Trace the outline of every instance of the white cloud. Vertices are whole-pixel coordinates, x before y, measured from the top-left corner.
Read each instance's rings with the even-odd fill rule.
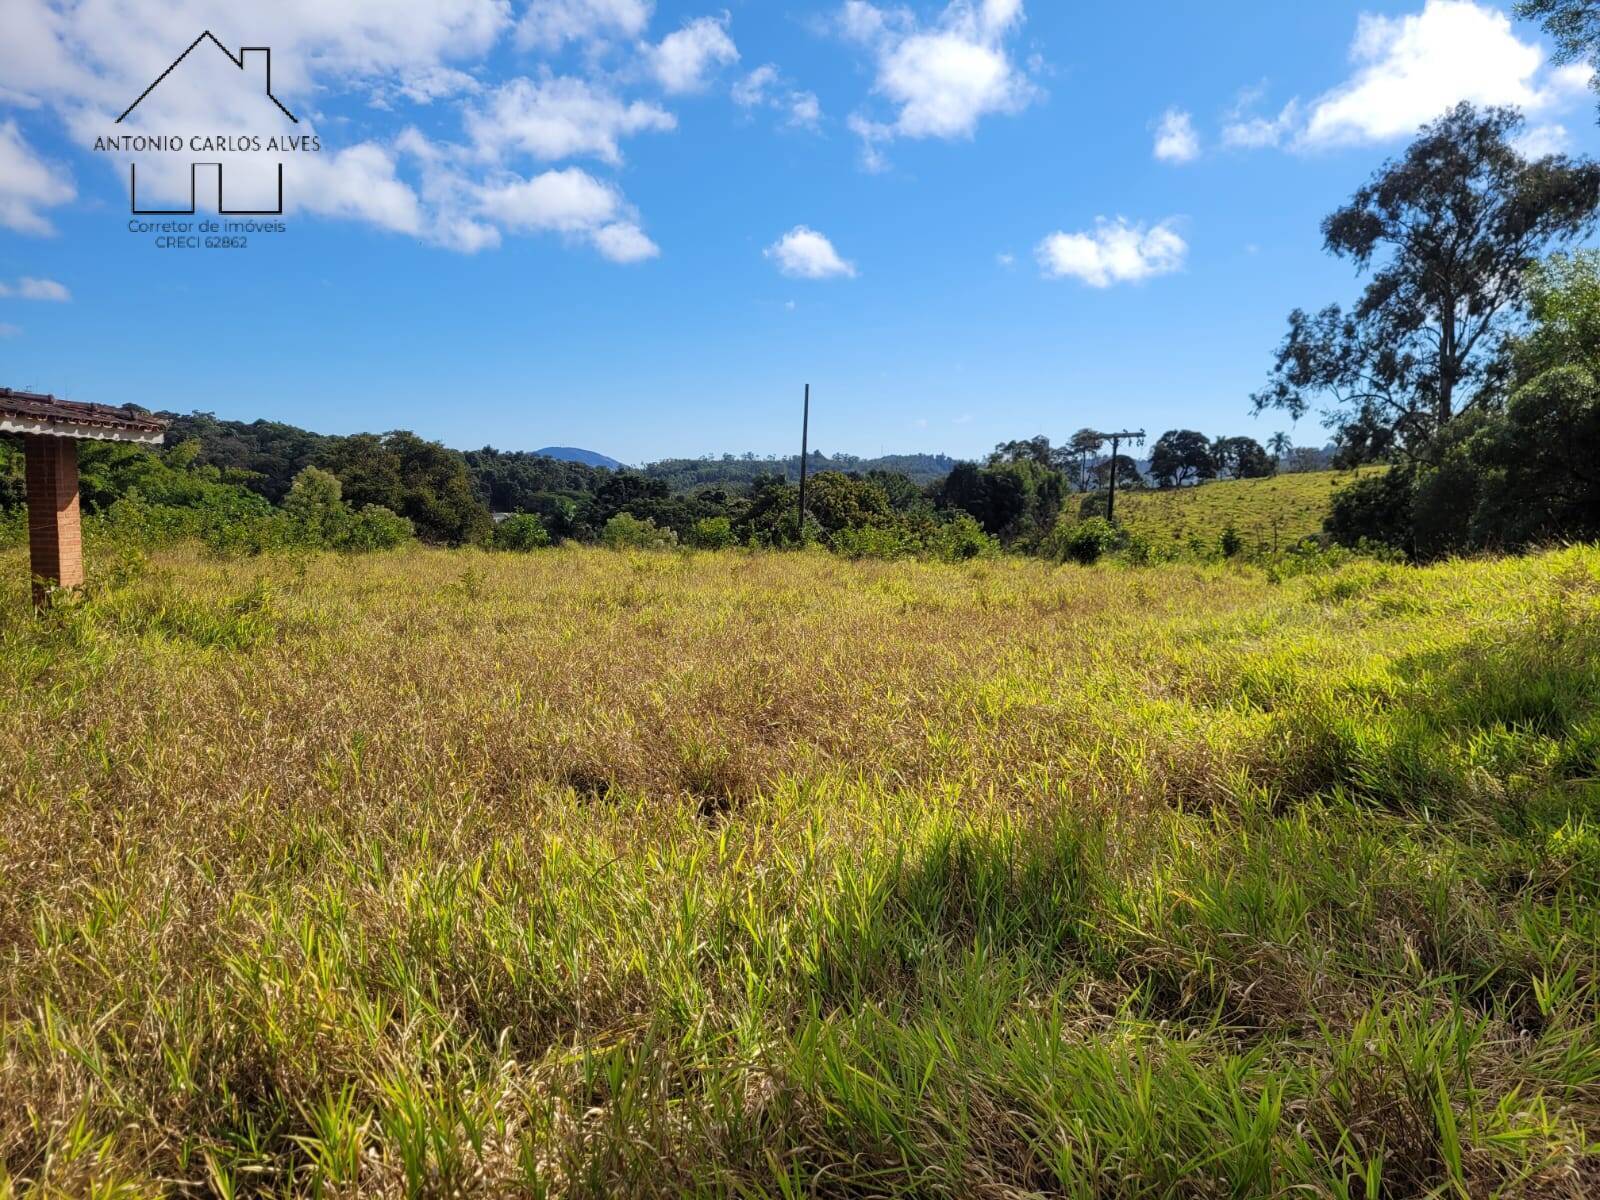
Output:
[[[778,84],[780,76],[776,64],[765,64],[755,69],[734,84],[731,91],[731,96],[735,103],[746,108],[762,106],[768,103],[771,91]]]
[[[1570,72],[1543,72],[1544,53],[1538,44],[1519,40],[1506,13],[1468,0],[1428,0],[1420,13],[1396,17],[1362,14],[1350,53],[1357,70],[1349,80],[1316,100],[1298,143],[1312,147],[1380,141],[1408,135],[1462,100],[1481,105],[1509,105],[1534,113],[1556,101],[1578,78]]]
[[[521,48],[558,49],[568,41],[589,42],[608,37],[631,39],[641,36],[647,28],[654,9],[653,0],[532,0],[517,28],[516,41]]]
[[[499,225],[517,231],[561,233],[588,242],[609,260],[626,264],[659,256],[659,248],[641,231],[619,191],[577,168],[548,171],[529,179],[516,178],[478,189],[475,203],[480,214]]]
[[[39,100],[67,97],[120,111],[203,30],[209,29],[226,45],[270,45],[273,49],[274,91],[293,108],[295,99],[306,100],[322,76],[357,83],[375,83],[454,60],[483,57],[512,22],[510,0],[364,0],[358,3],[330,3],[326,0],[277,0],[271,5],[241,6],[231,0],[100,0],[92,4],[52,4],[44,0],[6,0],[6,37],[0,40],[0,76],[6,88]]]
[[[1569,132],[1561,123],[1543,123],[1526,128],[1514,141],[1514,147],[1524,158],[1535,159],[1565,152],[1570,144]]]
[[[797,91],[791,93],[787,101],[788,123],[791,127],[815,130],[820,126],[822,113],[819,99],[814,93],[806,91]]]
[[[1043,273],[1050,278],[1074,277],[1095,288],[1105,288],[1115,283],[1134,282],[1180,270],[1189,247],[1167,220],[1150,227],[1131,223],[1120,217],[1113,221],[1101,217],[1092,232],[1057,232],[1044,239],[1035,251]]]
[[[296,188],[286,192],[286,205],[295,211],[305,211],[332,217],[364,221],[392,232],[414,235],[424,232],[426,221],[414,190],[396,175],[396,158],[390,150],[373,142],[365,142],[330,153],[306,156],[304,161],[296,163]]]
[[[401,97],[415,104],[426,105],[436,100],[463,94],[476,94],[482,87],[473,76],[463,71],[438,65],[430,65],[401,72],[395,91]]]
[[[33,151],[13,119],[0,124],[0,225],[23,233],[51,234],[54,228],[40,210],[68,202],[76,196],[76,190],[65,172],[48,164]]]
[[[1015,265],[1015,256],[1008,252],[1002,252],[996,255],[996,261],[999,266],[1009,269]]]
[[[594,230],[611,223],[623,206],[620,197],[614,189],[578,168],[548,171],[528,179],[517,179],[483,189],[479,197],[479,206],[484,214],[511,228],[572,233]]]
[[[786,114],[786,124],[792,127],[813,130],[819,127],[821,119],[820,101],[813,92],[785,88],[781,73],[775,64],[765,64],[755,69],[733,84],[730,94],[734,102],[744,108],[771,107]]]
[[[620,263],[632,263],[658,257],[660,253],[659,247],[632,222],[616,222],[597,229],[591,237],[597,250],[604,256],[612,261]]]
[[[23,331],[20,327],[13,324],[5,323],[0,323],[0,339],[13,338],[21,335]]]
[[[798,225],[764,251],[765,256],[775,261],[783,274],[791,277],[817,280],[840,277],[853,278],[857,272],[853,264],[840,257],[828,237],[803,225]]]
[[[518,161],[549,163],[582,157],[616,165],[626,137],[676,128],[675,118],[658,101],[618,93],[663,73],[684,87],[734,50],[720,21],[692,23],[658,47],[636,41],[647,34],[655,0],[282,0],[245,10],[227,0],[96,0],[91,4],[63,4],[48,0],[0,0],[6,12],[0,46],[0,103],[50,112],[76,145],[89,145],[201,29],[211,29],[224,46],[271,45],[274,93],[302,118],[297,127],[265,128],[260,91],[238,87],[239,69],[223,54],[198,50],[116,130],[127,134],[241,130],[320,136],[322,152],[297,156],[286,166],[284,200],[292,212],[353,221],[468,253],[499,245],[505,236],[547,233],[581,242],[614,262],[636,262],[660,254],[620,190],[580,170],[520,172]],[[0,120],[0,226],[49,233],[46,209],[74,198],[72,182],[40,161],[13,121]],[[586,45],[585,78],[555,76],[547,69],[489,88],[473,73],[514,31],[522,47],[556,51],[575,41]],[[139,158],[140,199],[156,202],[189,195],[187,162]],[[261,155],[222,155],[230,202],[246,201],[276,168]],[[436,139],[383,114],[405,104],[447,107],[436,127],[447,128],[458,114],[466,137]],[[320,95],[365,95],[372,105],[334,123],[316,111]],[[600,74],[601,38],[626,42],[635,65]],[[96,155],[125,198],[129,155]]]
[[[1190,162],[1199,156],[1201,150],[1190,112],[1170,107],[1163,115],[1156,129],[1154,156],[1160,161],[1178,164]]]
[[[702,91],[709,85],[708,75],[717,66],[730,64],[739,61],[739,52],[726,30],[728,17],[706,17],[697,18],[663,39],[657,46],[647,48],[651,70],[661,87],[671,95]]]
[[[10,298],[54,302],[68,302],[71,298],[70,291],[66,286],[54,280],[24,276],[19,279],[15,285],[9,285],[0,280],[0,298]]]
[[[1299,118],[1300,108],[1298,99],[1291,99],[1275,117],[1263,117],[1250,112],[1250,106],[1260,93],[1250,93],[1231,111],[1222,131],[1222,141],[1227,147],[1239,149],[1256,149],[1277,146],[1289,136]]]
[[[862,0],[847,0],[836,20],[845,37],[870,47],[875,57],[876,75],[873,90],[891,104],[892,119],[882,120],[859,114],[851,119],[851,128],[862,138],[864,159],[870,170],[884,165],[878,145],[898,137],[950,139],[972,137],[984,116],[1021,112],[1038,94],[1036,86],[1013,62],[1005,41],[1023,22],[1022,0],[952,0],[930,26],[922,26],[908,10],[879,8]]]
[[[612,165],[621,161],[619,138],[643,132],[669,131],[677,127],[674,116],[657,105],[637,100],[626,104],[611,92],[576,78],[556,77],[537,82],[526,78],[513,79],[495,90],[484,107],[469,112],[465,126],[481,157],[496,159],[509,152],[521,152],[546,161],[590,154]]]

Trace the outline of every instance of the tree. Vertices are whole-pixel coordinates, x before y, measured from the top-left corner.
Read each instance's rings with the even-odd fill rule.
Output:
[[[284,502],[284,511],[296,525],[303,539],[311,545],[323,545],[337,542],[343,531],[342,526],[350,511],[343,501],[341,484],[333,474],[315,467],[305,467],[294,479]]]
[[[1556,44],[1555,62],[1568,63],[1587,58],[1594,67],[1600,68],[1600,4],[1593,0],[1519,0],[1514,10],[1519,19],[1540,21]],[[1591,78],[1591,86],[1600,88],[1600,74]]]
[[[1600,165],[1553,155],[1529,163],[1511,145],[1524,120],[1514,109],[1481,110],[1464,103],[1425,128],[1400,159],[1388,162],[1321,226],[1328,251],[1371,275],[1360,299],[1348,312],[1333,304],[1314,315],[1295,309],[1267,386],[1252,397],[1256,413],[1277,408],[1298,419],[1322,398],[1328,423],[1340,431],[1340,446],[1357,456],[1423,455],[1435,434],[1466,408],[1488,401],[1502,335],[1523,298],[1525,276],[1543,247],[1575,238],[1592,228],[1600,199]]]
[[[334,440],[325,451],[322,465],[340,479],[346,501],[353,505],[377,504],[411,520],[422,538],[452,544],[487,541],[493,532],[489,510],[476,493],[461,453],[403,430],[382,435],[362,434]]]
[[[1211,454],[1219,475],[1226,478],[1259,478],[1272,475],[1275,469],[1273,461],[1255,439],[1247,437],[1218,437],[1212,444]]]
[[[1293,447],[1292,439],[1286,432],[1280,431],[1273,434],[1268,443],[1268,447],[1273,457],[1275,464],[1282,464],[1283,460],[1288,456]]]
[[[1145,480],[1138,468],[1137,462],[1130,455],[1118,454],[1115,458],[1117,482],[1119,491],[1139,489],[1144,486]],[[1095,463],[1091,470],[1090,477],[1094,487],[1102,489],[1109,488],[1112,463],[1112,458],[1108,457]]]
[[[1028,458],[981,467],[971,463],[959,463],[935,492],[935,500],[944,507],[963,510],[978,520],[986,533],[1008,540],[1043,535],[1055,524],[1067,490],[1067,480],[1059,471],[1041,466],[1035,460]]]
[[[1048,437],[1039,434],[1031,438],[1015,440],[998,444],[988,460],[989,466],[1027,462],[1031,462],[1044,469],[1066,471],[1075,453],[1069,448],[1053,448]]]
[[[1085,427],[1073,434],[1069,442],[1069,451],[1077,459],[1078,473],[1078,487],[1081,492],[1089,488],[1089,474],[1094,459],[1099,455],[1106,441],[1099,432]]]
[[[1193,430],[1172,430],[1163,434],[1154,445],[1150,460],[1150,474],[1160,488],[1178,487],[1216,477],[1217,467],[1211,452],[1211,444],[1204,434]]]
[[[495,527],[492,542],[494,548],[516,552],[528,552],[550,546],[552,539],[544,523],[537,515],[530,513],[518,513],[505,518]]]

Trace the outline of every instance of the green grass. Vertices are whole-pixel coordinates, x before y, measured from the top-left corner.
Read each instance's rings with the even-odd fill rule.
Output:
[[[1013,559],[951,567],[846,562],[826,555],[624,554],[574,549],[522,556],[419,550],[384,555],[224,562],[173,550],[44,621],[27,617],[18,556],[0,567],[0,1195],[1221,1197],[1590,1196],[1600,1180],[1600,549],[1415,569],[1363,561],[1278,584],[1247,567],[1059,568]]]
[[[1157,550],[1188,550],[1195,544],[1214,550],[1222,531],[1231,525],[1242,537],[1247,552],[1269,552],[1288,547],[1303,538],[1320,533],[1335,494],[1354,480],[1385,468],[1379,467],[1356,470],[1285,474],[1263,479],[1213,481],[1190,488],[1133,492],[1118,496],[1117,510],[1119,521],[1129,530],[1146,538]]]

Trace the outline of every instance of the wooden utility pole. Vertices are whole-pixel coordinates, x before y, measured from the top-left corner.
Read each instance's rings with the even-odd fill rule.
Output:
[[[806,490],[808,463],[809,399],[810,386],[806,383],[804,391],[804,400],[802,434],[802,448],[800,468],[797,536],[801,544],[805,543]]]
[[[1114,521],[1114,516],[1117,476],[1117,461],[1121,441],[1126,440],[1142,444],[1146,435],[1144,430],[1107,433],[1098,433],[1094,435],[1111,442],[1112,450],[1110,465],[1107,516],[1107,521]]]

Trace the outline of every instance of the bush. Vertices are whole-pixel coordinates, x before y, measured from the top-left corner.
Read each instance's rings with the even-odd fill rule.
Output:
[[[1118,529],[1103,517],[1091,517],[1067,527],[1058,534],[1058,558],[1087,565],[1097,562],[1103,555],[1117,548],[1119,538]]]
[[[726,516],[700,518],[692,526],[688,539],[690,545],[699,549],[716,551],[731,548],[738,544],[738,539],[733,530],[730,518]]]
[[[928,540],[928,556],[944,562],[958,562],[997,556],[1000,550],[998,541],[986,533],[976,519],[969,514],[963,513],[952,520],[937,527]]]
[[[393,549],[410,540],[414,535],[414,526],[410,520],[381,505],[367,504],[347,522],[345,538],[335,548],[354,551],[373,551]]]
[[[517,513],[500,522],[493,531],[492,544],[494,548],[514,552],[529,552],[550,546],[552,542],[551,536],[542,520],[537,515],[529,513]]]
[[[1244,543],[1242,538],[1235,527],[1230,524],[1222,532],[1219,539],[1219,547],[1223,556],[1227,558],[1232,558],[1238,555],[1243,549]]]
[[[830,548],[836,553],[851,559],[872,558],[888,561],[915,556],[921,548],[915,536],[901,526],[864,525],[838,529],[830,538]]]
[[[659,528],[652,521],[635,517],[628,513],[620,513],[607,521],[601,532],[600,542],[609,549],[658,549],[674,547],[677,543],[676,535],[672,530]]]
[[[1352,548],[1363,542],[1384,544],[1411,553],[1413,548],[1412,527],[1412,508],[1415,486],[1412,470],[1397,465],[1386,472],[1357,480],[1336,494],[1324,528],[1334,542]]]

